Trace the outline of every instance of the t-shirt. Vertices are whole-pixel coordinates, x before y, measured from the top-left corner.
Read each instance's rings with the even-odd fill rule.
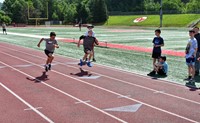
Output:
[[[55,45],[58,45],[57,40],[52,40],[49,38],[43,40],[46,42],[46,49],[44,50],[47,50],[51,52],[54,52],[55,48],[54,44]]]
[[[88,48],[88,49],[92,50],[95,43],[97,43],[96,40],[96,38],[94,37],[87,36],[83,36],[83,44],[84,48]]]
[[[2,24],[2,28],[5,29],[6,29],[6,24]]]
[[[153,44],[156,45],[160,45],[164,44],[164,41],[162,37],[155,37],[153,40]],[[161,53],[161,47],[154,47],[153,50],[153,52],[160,53]]]
[[[200,52],[200,33],[199,33],[195,35],[196,41],[197,39],[198,47],[198,52]]]
[[[160,64],[163,66],[162,68],[165,74],[166,73],[167,75],[168,71],[168,66],[167,62],[164,62]]]
[[[192,57],[193,54],[195,58],[194,52],[195,53],[196,48],[198,48],[197,44],[197,40],[194,38],[188,40],[187,48],[185,48],[189,50],[188,51],[186,54],[185,58],[189,58]]]

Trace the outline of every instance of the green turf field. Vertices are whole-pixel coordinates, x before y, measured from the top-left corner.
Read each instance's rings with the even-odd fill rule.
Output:
[[[109,26],[120,26],[118,25],[127,26],[145,26],[149,27],[150,26],[155,27],[159,27],[160,21],[159,21],[160,16],[158,15],[138,15],[134,16],[110,16],[108,21],[109,22],[104,25]],[[200,19],[200,14],[174,14],[170,15],[163,15],[163,27],[186,27],[195,20],[196,20]],[[133,20],[139,17],[144,17],[144,16],[148,17],[148,19],[142,22],[138,23],[133,23]]]
[[[118,68],[130,71],[145,75],[152,70],[152,65],[151,54],[149,53],[130,51],[115,49],[95,47],[97,63]],[[8,35],[1,35],[0,42],[6,42],[23,46],[33,48],[39,50],[43,50],[44,46],[40,49],[36,47],[37,43],[38,43],[39,39],[38,37],[33,38],[26,36],[18,36],[9,34],[9,32],[13,32],[23,34],[31,34],[43,36],[48,36],[50,31],[54,31],[57,33],[57,37],[68,38],[74,38],[78,39],[80,35],[85,33],[86,28],[81,32],[78,31],[78,28],[66,27],[62,27],[55,28],[57,27],[53,27],[46,28],[43,27],[39,28],[9,28],[8,30]],[[96,27],[95,30],[97,38],[101,41],[106,41],[114,43],[118,43],[128,45],[140,46],[145,47],[152,47],[152,40],[154,36],[154,29],[149,28],[145,29],[136,29],[132,28],[126,29],[116,29],[118,28],[113,29],[101,27]],[[188,29],[182,29],[163,29],[163,36],[165,40],[165,45],[164,49],[178,50],[183,51],[187,42],[188,38]],[[169,75],[166,79],[172,81],[174,81],[178,83],[185,84],[183,80],[187,75],[187,69],[184,58],[180,57],[168,56],[169,71]],[[77,60],[83,56],[83,48],[78,49],[74,43],[64,43],[60,42],[60,48],[55,52],[58,54],[70,57],[77,58]],[[200,78],[197,78],[198,82],[200,82]],[[200,84],[197,83],[198,87]]]

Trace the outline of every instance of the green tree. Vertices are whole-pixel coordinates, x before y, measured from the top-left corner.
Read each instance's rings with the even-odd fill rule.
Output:
[[[193,13],[197,11],[200,11],[200,1],[198,0],[190,0],[190,2],[186,4],[186,11],[189,13]]]

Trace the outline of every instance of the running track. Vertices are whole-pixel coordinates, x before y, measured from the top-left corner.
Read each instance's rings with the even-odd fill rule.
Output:
[[[53,70],[47,73],[43,72],[43,64],[46,58],[43,52],[4,43],[0,43],[0,91],[1,95],[0,100],[1,104],[0,109],[0,123],[49,123],[102,123],[181,123],[196,123],[200,122],[200,99],[199,90],[193,91],[190,90],[184,86],[150,78],[122,71],[112,68],[99,65],[96,65],[92,68],[83,67],[83,72],[80,71],[77,60],[56,55],[54,63]],[[126,106],[140,104],[142,106],[135,112],[125,112],[107,111],[103,109],[107,109]],[[79,78],[82,76],[86,77],[91,74],[90,78],[97,76],[100,78],[92,79],[87,79]]]

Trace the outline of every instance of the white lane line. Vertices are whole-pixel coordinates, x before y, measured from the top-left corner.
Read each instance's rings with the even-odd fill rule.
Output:
[[[140,85],[136,84],[135,84],[131,82],[126,81],[112,77],[102,74],[95,72],[92,73],[99,75],[100,76],[102,76],[116,81],[120,81],[119,82],[127,84],[141,88],[151,91],[156,92],[160,90],[157,90]],[[165,92],[161,94],[176,98],[182,100],[186,101],[200,105],[200,102],[199,102],[185,98],[171,94],[170,94],[166,92]],[[44,58],[34,55],[20,51],[15,50],[18,52],[31,56],[39,58],[44,59]],[[54,61],[57,62],[61,65],[62,65],[76,69],[78,68],[70,65],[68,65],[64,64],[58,61]],[[147,77],[143,77],[138,75],[140,77],[145,78]],[[189,89],[188,88],[184,86],[184,90],[185,88]],[[26,48],[30,50],[32,49]],[[3,47],[6,48],[8,47]],[[1,45],[0,47],[2,47]],[[11,50],[13,50],[12,48]]]
[[[156,94],[162,94],[166,92],[164,91],[156,91],[152,93]]]
[[[116,97],[118,98],[127,98],[132,96],[130,95],[123,95],[121,96]]]
[[[75,104],[82,104],[83,102],[86,103],[90,103],[92,101],[88,100],[87,101],[79,102],[75,102]]]
[[[44,119],[50,123],[54,123],[54,122],[42,113],[35,108],[30,104],[23,99],[11,90],[2,83],[0,81],[0,85],[9,92],[23,103],[26,105],[32,110]]]
[[[42,81],[41,82],[42,84],[48,87],[61,93],[78,101],[79,102],[81,102],[83,104],[87,105],[87,106],[92,108],[110,117],[118,121],[123,123],[127,123],[127,122],[111,114],[106,112],[107,111],[103,111],[103,110],[96,107],[88,103],[83,101],[80,99],[65,92],[61,90],[46,83]],[[0,62],[1,63],[10,68],[24,75],[33,79],[34,79],[36,78],[32,76],[13,67],[1,61]],[[33,110],[37,110],[33,108],[35,107],[31,107]],[[40,67],[42,67],[36,64],[35,65]]]
[[[140,103],[147,106],[148,107],[153,108],[151,109],[155,109],[157,110],[171,115],[194,123],[199,123],[199,122],[183,116],[177,114],[166,110],[164,109],[159,108],[154,106],[138,100],[128,97],[125,99],[128,99],[138,103]],[[81,83],[83,83],[88,85],[110,93],[118,96],[123,96],[122,94],[112,91],[102,87],[98,86],[82,80],[75,78],[60,72],[53,70],[51,71],[53,72],[66,77],[69,78],[79,81]],[[17,59],[28,63],[35,64],[35,66],[42,67],[34,63],[24,59],[11,55],[7,53],[2,52],[0,51],[2,53],[6,55]],[[62,93],[64,94],[66,93],[52,86],[42,82],[44,84],[49,87]],[[33,78],[35,78],[19,70],[14,68],[11,65],[10,68],[12,68],[17,71],[27,76],[29,76]],[[10,66],[6,64],[2,62],[2,64],[7,65],[5,66]],[[115,117],[116,119],[116,117],[110,114],[108,114],[112,116],[110,117]],[[86,103],[85,103],[81,100],[84,104],[91,105]],[[103,112],[101,109],[100,110]],[[68,93],[67,95],[69,95]]]
[[[31,111],[33,109],[30,108],[26,108],[28,109],[24,109],[24,111]],[[35,107],[34,109],[39,110],[37,109],[42,109],[42,107]]]

